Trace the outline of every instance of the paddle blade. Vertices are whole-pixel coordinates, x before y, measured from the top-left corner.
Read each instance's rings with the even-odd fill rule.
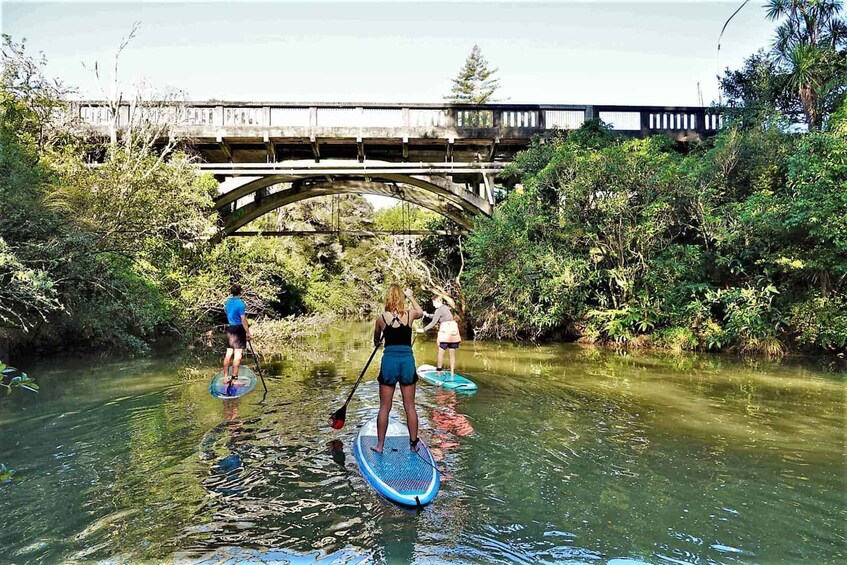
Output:
[[[339,430],[343,427],[345,422],[346,416],[346,405],[330,415],[329,420],[329,426],[334,429]]]

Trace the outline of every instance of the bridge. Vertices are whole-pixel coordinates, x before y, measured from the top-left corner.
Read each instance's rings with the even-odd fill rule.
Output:
[[[611,126],[612,131],[627,136],[667,135],[679,141],[696,140],[714,134],[721,125],[721,117],[710,108],[649,106],[488,104],[484,105],[424,104],[228,102],[214,101],[159,105],[122,105],[114,109],[103,101],[81,101],[72,105],[73,116],[83,129],[98,136],[108,136],[112,129],[120,130],[139,117],[151,121],[168,123],[166,136],[179,139],[200,158],[199,170],[213,174],[222,184],[215,204],[222,216],[224,234],[232,235],[255,219],[281,206],[313,197],[348,193],[385,195],[411,202],[450,218],[460,226],[469,229],[475,214],[491,214],[494,204],[493,177],[535,138],[578,128],[586,121],[597,117]]]

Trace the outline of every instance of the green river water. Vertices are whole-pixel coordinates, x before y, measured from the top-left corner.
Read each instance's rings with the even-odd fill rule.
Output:
[[[267,363],[269,393],[262,404],[262,386],[240,400],[223,402],[209,397],[207,383],[217,369],[215,357],[200,362],[189,354],[119,362],[88,359],[37,361],[24,367],[42,386],[39,394],[18,390],[0,401],[0,462],[16,470],[15,479],[0,486],[0,563],[112,562],[295,563],[328,562],[357,563],[843,563],[846,558],[845,374],[796,363],[743,362],[722,356],[628,355],[570,345],[539,346],[488,342],[465,343],[459,353],[459,370],[480,384],[473,395],[451,393],[421,382],[417,390],[422,432],[443,470],[442,488],[434,503],[421,512],[399,508],[376,496],[360,475],[350,447],[358,427],[377,411],[376,360],[351,404],[344,429],[329,429],[326,416],[341,405],[370,351],[370,328],[363,324],[341,328],[299,344]],[[435,343],[423,339],[414,344],[418,363],[435,363]],[[394,415],[402,415],[398,392]]]

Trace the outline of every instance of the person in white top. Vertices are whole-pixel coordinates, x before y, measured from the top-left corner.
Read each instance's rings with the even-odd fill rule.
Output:
[[[432,303],[435,311],[431,314],[424,312],[423,317],[433,319],[427,326],[420,331],[424,332],[433,328],[438,325],[437,343],[438,347],[438,352],[437,371],[442,371],[444,352],[445,350],[449,351],[450,367],[451,378],[455,373],[455,354],[462,340],[459,331],[458,325],[453,316],[449,307],[445,302],[445,296],[438,294],[432,295]]]

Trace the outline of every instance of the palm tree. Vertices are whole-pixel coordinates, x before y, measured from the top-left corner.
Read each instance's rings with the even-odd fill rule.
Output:
[[[789,76],[789,86],[799,96],[809,129],[820,129],[824,115],[823,102],[833,96],[840,96],[846,90],[847,66],[847,25],[842,16],[842,0],[767,0],[767,18],[773,21],[785,20],[777,27],[773,50],[780,62],[786,66]]]

